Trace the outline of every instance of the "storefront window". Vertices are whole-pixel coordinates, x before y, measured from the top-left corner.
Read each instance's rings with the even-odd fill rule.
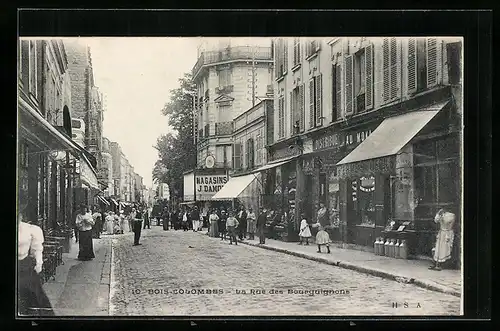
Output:
[[[330,174],[328,178],[328,203],[329,209],[330,223],[334,227],[339,227],[339,180],[337,176],[336,169],[333,169]]]
[[[362,177],[359,182],[358,199],[359,212],[361,217],[361,225],[371,226],[375,226],[375,209],[374,207],[375,179],[372,175],[371,177]]]

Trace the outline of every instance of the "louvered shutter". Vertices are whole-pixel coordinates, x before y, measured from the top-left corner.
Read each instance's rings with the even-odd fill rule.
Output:
[[[438,55],[437,38],[428,38],[427,41],[427,85],[428,88],[434,86],[438,83]]]
[[[409,94],[414,93],[417,89],[417,45],[415,37],[408,40],[408,82],[407,86]]]
[[[294,40],[293,53],[293,66],[295,66],[298,62],[297,52],[297,48],[298,42],[297,44],[297,39]]]
[[[250,140],[249,138],[246,142],[245,151],[244,150],[245,159],[243,163],[247,166],[245,167],[248,168],[250,167],[250,160],[249,156],[250,150]]]
[[[322,124],[322,77],[322,73],[315,78],[316,82],[316,102],[315,107],[316,105],[315,113],[315,117],[316,125],[319,126]]]
[[[240,151],[241,147],[239,143],[235,143],[233,146],[233,165],[235,169],[239,169],[241,166],[241,162]]]
[[[393,37],[390,41],[390,99],[392,100],[398,96],[399,88],[398,80],[399,76],[398,71],[398,46],[397,39]]]
[[[353,113],[353,94],[354,96],[353,89],[353,57],[354,56],[350,55],[345,57],[345,84],[346,106],[345,110],[347,116]]]
[[[288,43],[289,42],[285,41],[283,43],[283,47],[284,65],[284,69],[283,73],[285,73],[288,69]]]
[[[280,77],[281,77],[281,52],[281,41],[279,38],[276,43],[274,45],[274,52],[275,72],[275,77],[276,79]]]
[[[341,69],[341,65],[336,65],[336,75],[335,79],[336,85],[335,83],[336,93],[336,104],[337,118],[340,118],[342,115],[342,82]]]
[[[365,109],[369,109],[373,108],[373,96],[374,86],[373,82],[374,70],[373,71],[374,65],[373,66],[374,61],[373,50],[374,49],[373,45],[370,45],[365,48]]]
[[[305,128],[305,97],[304,90],[305,84],[303,84],[299,86],[299,102],[298,100],[299,108],[299,120],[300,132],[303,132]]]
[[[312,128],[314,127],[315,121],[315,106],[314,102],[315,100],[314,91],[315,93],[314,86],[314,79],[311,79],[309,82],[309,127]]]
[[[390,58],[389,43],[389,39],[384,37],[382,49],[383,47],[383,100],[387,102],[390,98]]]
[[[284,135],[284,99],[282,96],[279,100],[279,108],[278,112],[279,120],[279,129],[278,134],[279,132],[279,138],[282,138]]]

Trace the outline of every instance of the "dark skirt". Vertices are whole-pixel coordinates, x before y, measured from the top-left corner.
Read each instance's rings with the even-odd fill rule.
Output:
[[[218,223],[218,227],[219,233],[225,234],[226,233],[227,233],[226,225],[226,221],[220,221],[219,219]]]
[[[80,231],[79,234],[79,250],[78,259],[81,260],[89,260],[95,257],[93,249],[92,230],[87,230],[89,231]]]
[[[35,260],[29,256],[18,262],[18,309],[19,315],[40,316],[54,316],[54,314],[50,301],[42,287],[40,276],[34,269],[35,265]]]

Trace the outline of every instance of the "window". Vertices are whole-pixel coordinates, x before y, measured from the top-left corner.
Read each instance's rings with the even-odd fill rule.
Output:
[[[262,147],[263,149],[262,137],[260,133],[256,135],[256,149],[255,147],[256,153],[255,162],[257,165],[261,165],[263,161],[262,160]]]
[[[307,57],[310,57],[318,52],[320,48],[320,44],[318,40],[309,40],[307,44],[306,51]]]
[[[247,168],[250,169],[254,167],[255,163],[255,158],[254,142],[253,138],[251,138],[247,140],[246,153]]]
[[[292,134],[297,134],[304,131],[304,85],[300,85],[294,89],[290,92],[291,108],[291,122],[290,120]]]
[[[399,59],[398,43],[397,38],[393,37],[391,38],[384,38],[382,50],[383,50],[383,100],[386,102],[392,101],[398,97],[399,89],[400,88],[399,81],[400,77],[398,69],[399,67]]]
[[[410,38],[408,41],[408,92],[413,93],[420,92],[437,84],[440,70],[440,63],[438,60],[438,44],[436,38]]]
[[[309,127],[312,128],[323,125],[322,124],[322,76],[321,74],[314,77],[309,81],[309,111],[310,109],[309,118]]]
[[[293,57],[293,65],[294,67],[301,63],[301,53],[300,40],[299,38],[295,38],[294,40]]]
[[[284,138],[285,134],[285,123],[284,125],[285,117],[285,111],[284,107],[285,107],[284,97],[283,96],[278,99],[278,139],[283,138]]]
[[[219,70],[218,73],[219,83],[219,87],[222,88],[231,85],[231,75],[232,73],[230,68],[224,68],[226,69]]]

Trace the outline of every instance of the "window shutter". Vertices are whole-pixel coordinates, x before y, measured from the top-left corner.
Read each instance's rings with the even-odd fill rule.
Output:
[[[298,39],[297,42],[297,63],[298,65],[301,61],[301,48],[300,39]]]
[[[250,168],[250,140],[249,138],[246,142],[245,155],[245,160],[246,168]]]
[[[373,92],[374,88],[373,79],[374,71],[373,69],[374,67],[373,62],[374,64],[373,49],[374,49],[373,45],[370,45],[365,48],[365,109],[369,109],[373,108]]]
[[[278,101],[278,137],[281,138],[284,136],[284,125],[283,120],[284,118],[283,113],[284,99],[282,96]]]
[[[316,82],[316,105],[315,115],[316,125],[319,126],[322,124],[322,77],[322,73],[315,78]]]
[[[299,118],[300,132],[303,132],[305,128],[305,99],[304,90],[305,84],[301,84],[303,85],[299,86],[299,102],[298,100],[299,108]]]
[[[353,94],[354,96],[353,89],[353,55],[348,55],[350,56],[346,56],[345,63],[345,74],[346,106],[345,111],[346,115],[349,115],[353,113]]]
[[[408,85],[407,83],[408,93],[410,94],[415,92],[417,88],[417,52],[416,39],[411,37],[408,41]]]
[[[297,39],[294,40],[293,55],[293,66],[294,66],[298,63],[297,56]]]
[[[241,146],[239,143],[235,143],[233,146],[233,164],[235,169],[239,169],[241,166],[241,158],[240,154]]]
[[[398,45],[397,40],[394,36],[390,41],[390,99],[397,98],[399,90],[399,86],[398,82],[399,78],[398,69],[398,51],[397,47]]]
[[[310,110],[309,117],[309,127],[312,128],[314,127],[315,121],[315,107],[314,100],[315,102],[314,93],[314,79],[311,79],[309,82],[309,112]]]
[[[281,53],[280,40],[279,38],[275,44],[274,42],[274,53],[275,71],[275,78],[279,78],[281,76],[280,71]]]
[[[342,86],[341,81],[342,83],[341,74],[341,65],[336,65],[336,75],[335,79],[336,83],[336,106],[337,116],[339,119],[342,115]]]
[[[289,42],[285,41],[283,43],[283,50],[284,64],[283,68],[284,67],[283,73],[285,73],[288,69],[288,43]]]
[[[389,44],[389,40],[388,38],[384,38],[383,43],[383,100],[387,102],[390,98],[390,77],[389,73],[390,69],[390,59]]]
[[[436,85],[438,81],[438,57],[437,38],[428,38],[427,41],[427,85],[428,88]]]

